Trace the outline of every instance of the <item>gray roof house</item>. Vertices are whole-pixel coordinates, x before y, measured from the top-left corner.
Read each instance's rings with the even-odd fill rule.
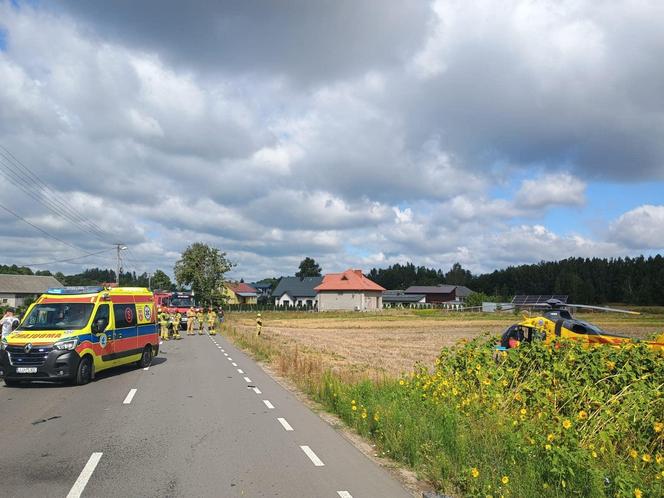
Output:
[[[420,295],[422,294],[426,296],[426,303],[438,304],[448,302],[463,302],[468,295],[474,291],[464,286],[463,286],[441,284],[436,286],[412,286],[404,290],[405,294],[415,294]]]
[[[279,306],[299,306],[316,307],[318,302],[318,294],[315,288],[322,283],[324,277],[282,277],[271,296],[275,299],[275,304]]]
[[[383,292],[383,305],[386,307],[415,307],[426,302],[426,294],[407,294],[402,290],[387,290]]]
[[[43,293],[48,289],[52,287],[62,287],[62,285],[55,277],[49,276],[19,275],[0,274],[0,306],[10,306],[15,307],[23,305],[26,299]]]

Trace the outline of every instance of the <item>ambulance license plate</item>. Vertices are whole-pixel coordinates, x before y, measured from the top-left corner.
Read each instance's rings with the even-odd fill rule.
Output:
[[[22,374],[26,374],[37,373],[37,367],[17,367],[15,372]]]

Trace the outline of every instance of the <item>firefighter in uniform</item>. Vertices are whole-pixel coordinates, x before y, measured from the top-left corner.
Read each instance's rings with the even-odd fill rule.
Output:
[[[187,311],[186,313],[187,319],[187,335],[195,335],[194,332],[194,320],[196,316],[195,310],[194,309],[192,305]]]
[[[257,335],[260,336],[261,334],[263,324],[262,320],[261,313],[257,313],[256,323],[256,327]]]
[[[173,325],[174,339],[180,340],[181,338],[180,332],[182,315],[178,312],[176,312],[175,316],[175,320]]]
[[[207,316],[208,330],[211,336],[212,335],[216,335],[215,324],[216,326],[216,319],[217,317],[215,312],[211,306],[208,310]]]
[[[168,316],[169,316],[169,325],[170,331],[169,336],[173,336],[175,332],[175,311],[171,311]]]
[[[169,340],[168,326],[169,320],[169,315],[159,307],[158,312],[158,318],[160,327],[160,331],[161,339],[165,341]]]
[[[203,336],[204,332],[204,327],[205,315],[203,309],[204,308],[200,308],[197,314],[198,328],[198,334]]]

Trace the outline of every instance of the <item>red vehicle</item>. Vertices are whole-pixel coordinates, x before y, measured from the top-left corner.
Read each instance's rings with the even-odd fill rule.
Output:
[[[180,329],[186,329],[187,318],[186,314],[190,307],[195,306],[195,303],[193,294],[185,292],[154,291],[154,295],[155,305],[168,313],[181,313],[181,318]]]

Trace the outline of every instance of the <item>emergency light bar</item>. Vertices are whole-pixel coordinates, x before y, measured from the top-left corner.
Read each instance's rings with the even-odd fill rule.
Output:
[[[69,295],[88,294],[97,293],[103,291],[105,287],[99,286],[70,286],[72,287],[54,288],[49,288],[46,292],[46,294],[63,295]]]

